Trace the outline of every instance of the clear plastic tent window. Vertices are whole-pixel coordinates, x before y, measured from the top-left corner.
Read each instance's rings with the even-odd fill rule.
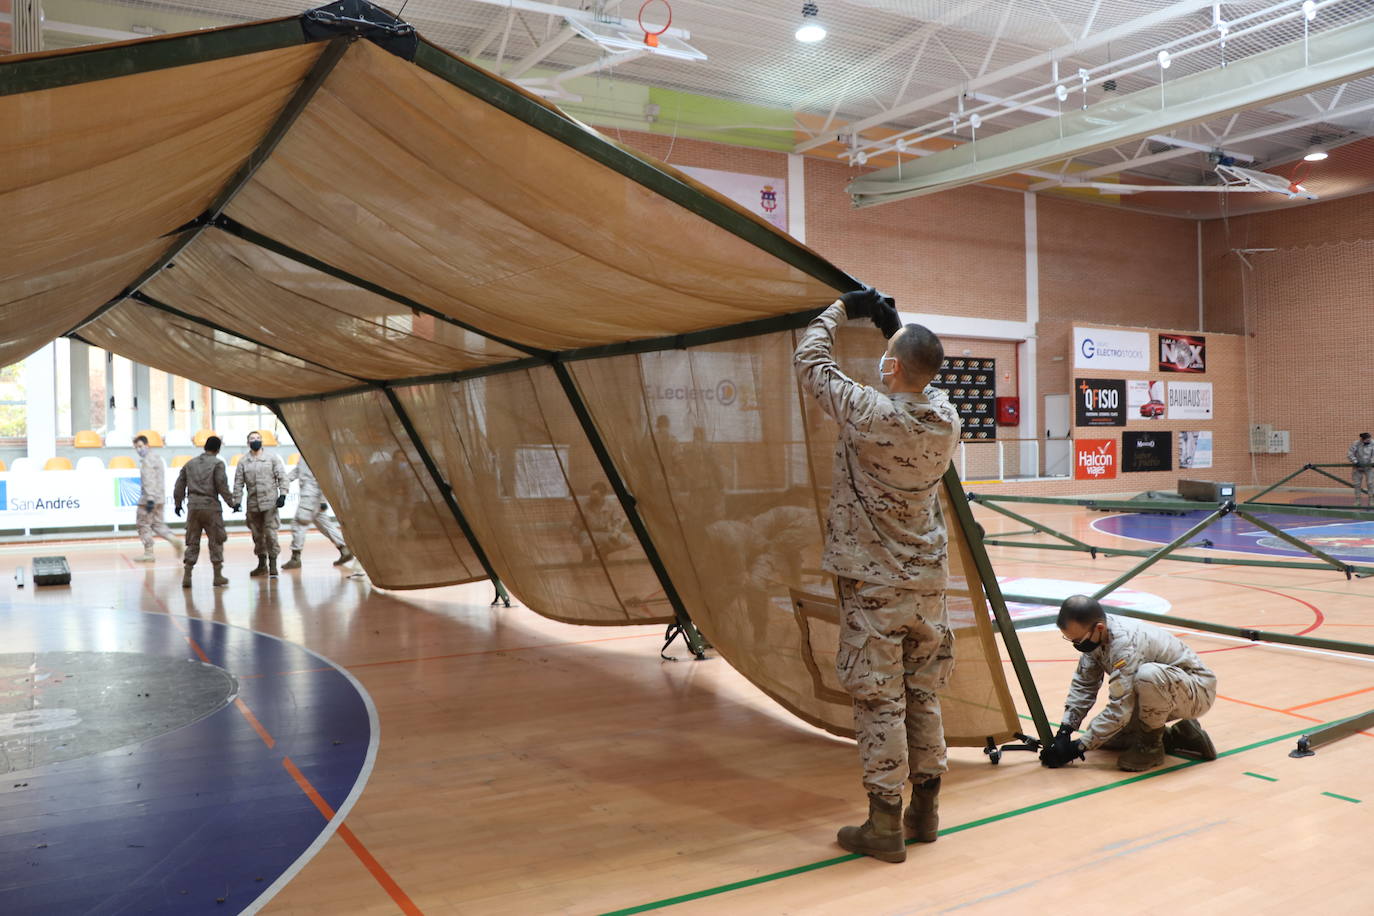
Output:
[[[815,253],[672,168],[612,143],[532,95],[420,39],[377,6],[344,0],[347,22],[297,17],[124,44],[0,59],[0,122],[20,127],[0,138],[7,169],[0,176],[0,362],[13,362],[61,334],[265,404],[280,414],[348,532],[351,545],[377,586],[401,590],[499,578],[536,613],[589,625],[670,624],[699,628],[721,656],[796,716],[839,735],[852,732],[850,705],[835,683],[833,582],[819,567],[834,430],[800,394],[790,364],[798,330],[855,281]],[[956,477],[947,474],[944,506],[951,533],[950,610],[958,631],[958,669],[944,702],[949,742],[980,747],[1020,731],[984,591],[1001,602]],[[841,361],[861,376],[883,343],[871,327],[843,331]],[[1015,660],[1020,652],[1004,615],[1001,634]]]

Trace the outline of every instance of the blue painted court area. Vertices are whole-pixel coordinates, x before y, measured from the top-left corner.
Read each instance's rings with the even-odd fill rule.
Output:
[[[1258,517],[1289,535],[1300,539],[1338,559],[1356,563],[1367,563],[1374,560],[1374,521],[1339,521],[1290,515],[1268,515],[1256,512]],[[1212,549],[1262,554],[1282,557],[1315,558],[1252,524],[1234,516],[1226,516],[1203,531],[1196,540],[1212,541]],[[1092,521],[1092,527],[1100,532],[1164,544],[1180,536],[1209,514],[1205,509],[1178,516],[1151,514],[1129,514],[1108,516]]]
[[[238,914],[282,886],[328,838],[360,794],[375,755],[377,733],[371,701],[346,672],[301,647],[244,629],[198,619],[109,609],[14,605],[0,609],[0,699],[11,712],[0,718],[0,864],[0,914]],[[332,820],[306,793],[311,786],[335,815]]]

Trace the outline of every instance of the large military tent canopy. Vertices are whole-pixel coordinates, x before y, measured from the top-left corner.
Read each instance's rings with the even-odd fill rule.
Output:
[[[843,734],[851,728],[848,701],[833,682],[834,623],[794,612],[794,591],[827,591],[818,560],[833,431],[799,395],[789,366],[797,328],[856,281],[805,247],[671,168],[611,143],[533,96],[419,38],[407,24],[360,0],[344,0],[290,19],[0,61],[0,221],[0,364],[12,363],[64,333],[140,362],[267,404],[279,413],[320,480],[369,574],[382,587],[415,588],[500,576],[531,608],[556,619],[597,625],[694,620],[717,649],[761,688],[806,720]],[[957,702],[946,719],[952,741],[1009,737],[1017,728],[969,547],[955,529],[951,609],[964,631]],[[854,331],[841,343],[869,357],[881,344],[871,331]],[[677,401],[653,398],[662,390],[691,392]]]

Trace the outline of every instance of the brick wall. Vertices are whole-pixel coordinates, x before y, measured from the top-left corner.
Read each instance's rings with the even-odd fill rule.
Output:
[[[1273,482],[1306,463],[1341,463],[1358,432],[1374,429],[1374,401],[1371,397],[1367,351],[1374,336],[1374,195],[1363,195],[1203,224],[1207,324],[1249,335],[1252,419],[1291,431],[1291,454],[1254,456],[1260,482]],[[1274,248],[1278,250],[1247,254],[1251,268],[1246,268],[1233,248]]]

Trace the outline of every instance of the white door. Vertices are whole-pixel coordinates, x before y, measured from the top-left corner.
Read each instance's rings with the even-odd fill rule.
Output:
[[[1071,410],[1070,395],[1066,394],[1044,395],[1045,439],[1045,463],[1044,476],[1049,477],[1067,477],[1071,475]]]

